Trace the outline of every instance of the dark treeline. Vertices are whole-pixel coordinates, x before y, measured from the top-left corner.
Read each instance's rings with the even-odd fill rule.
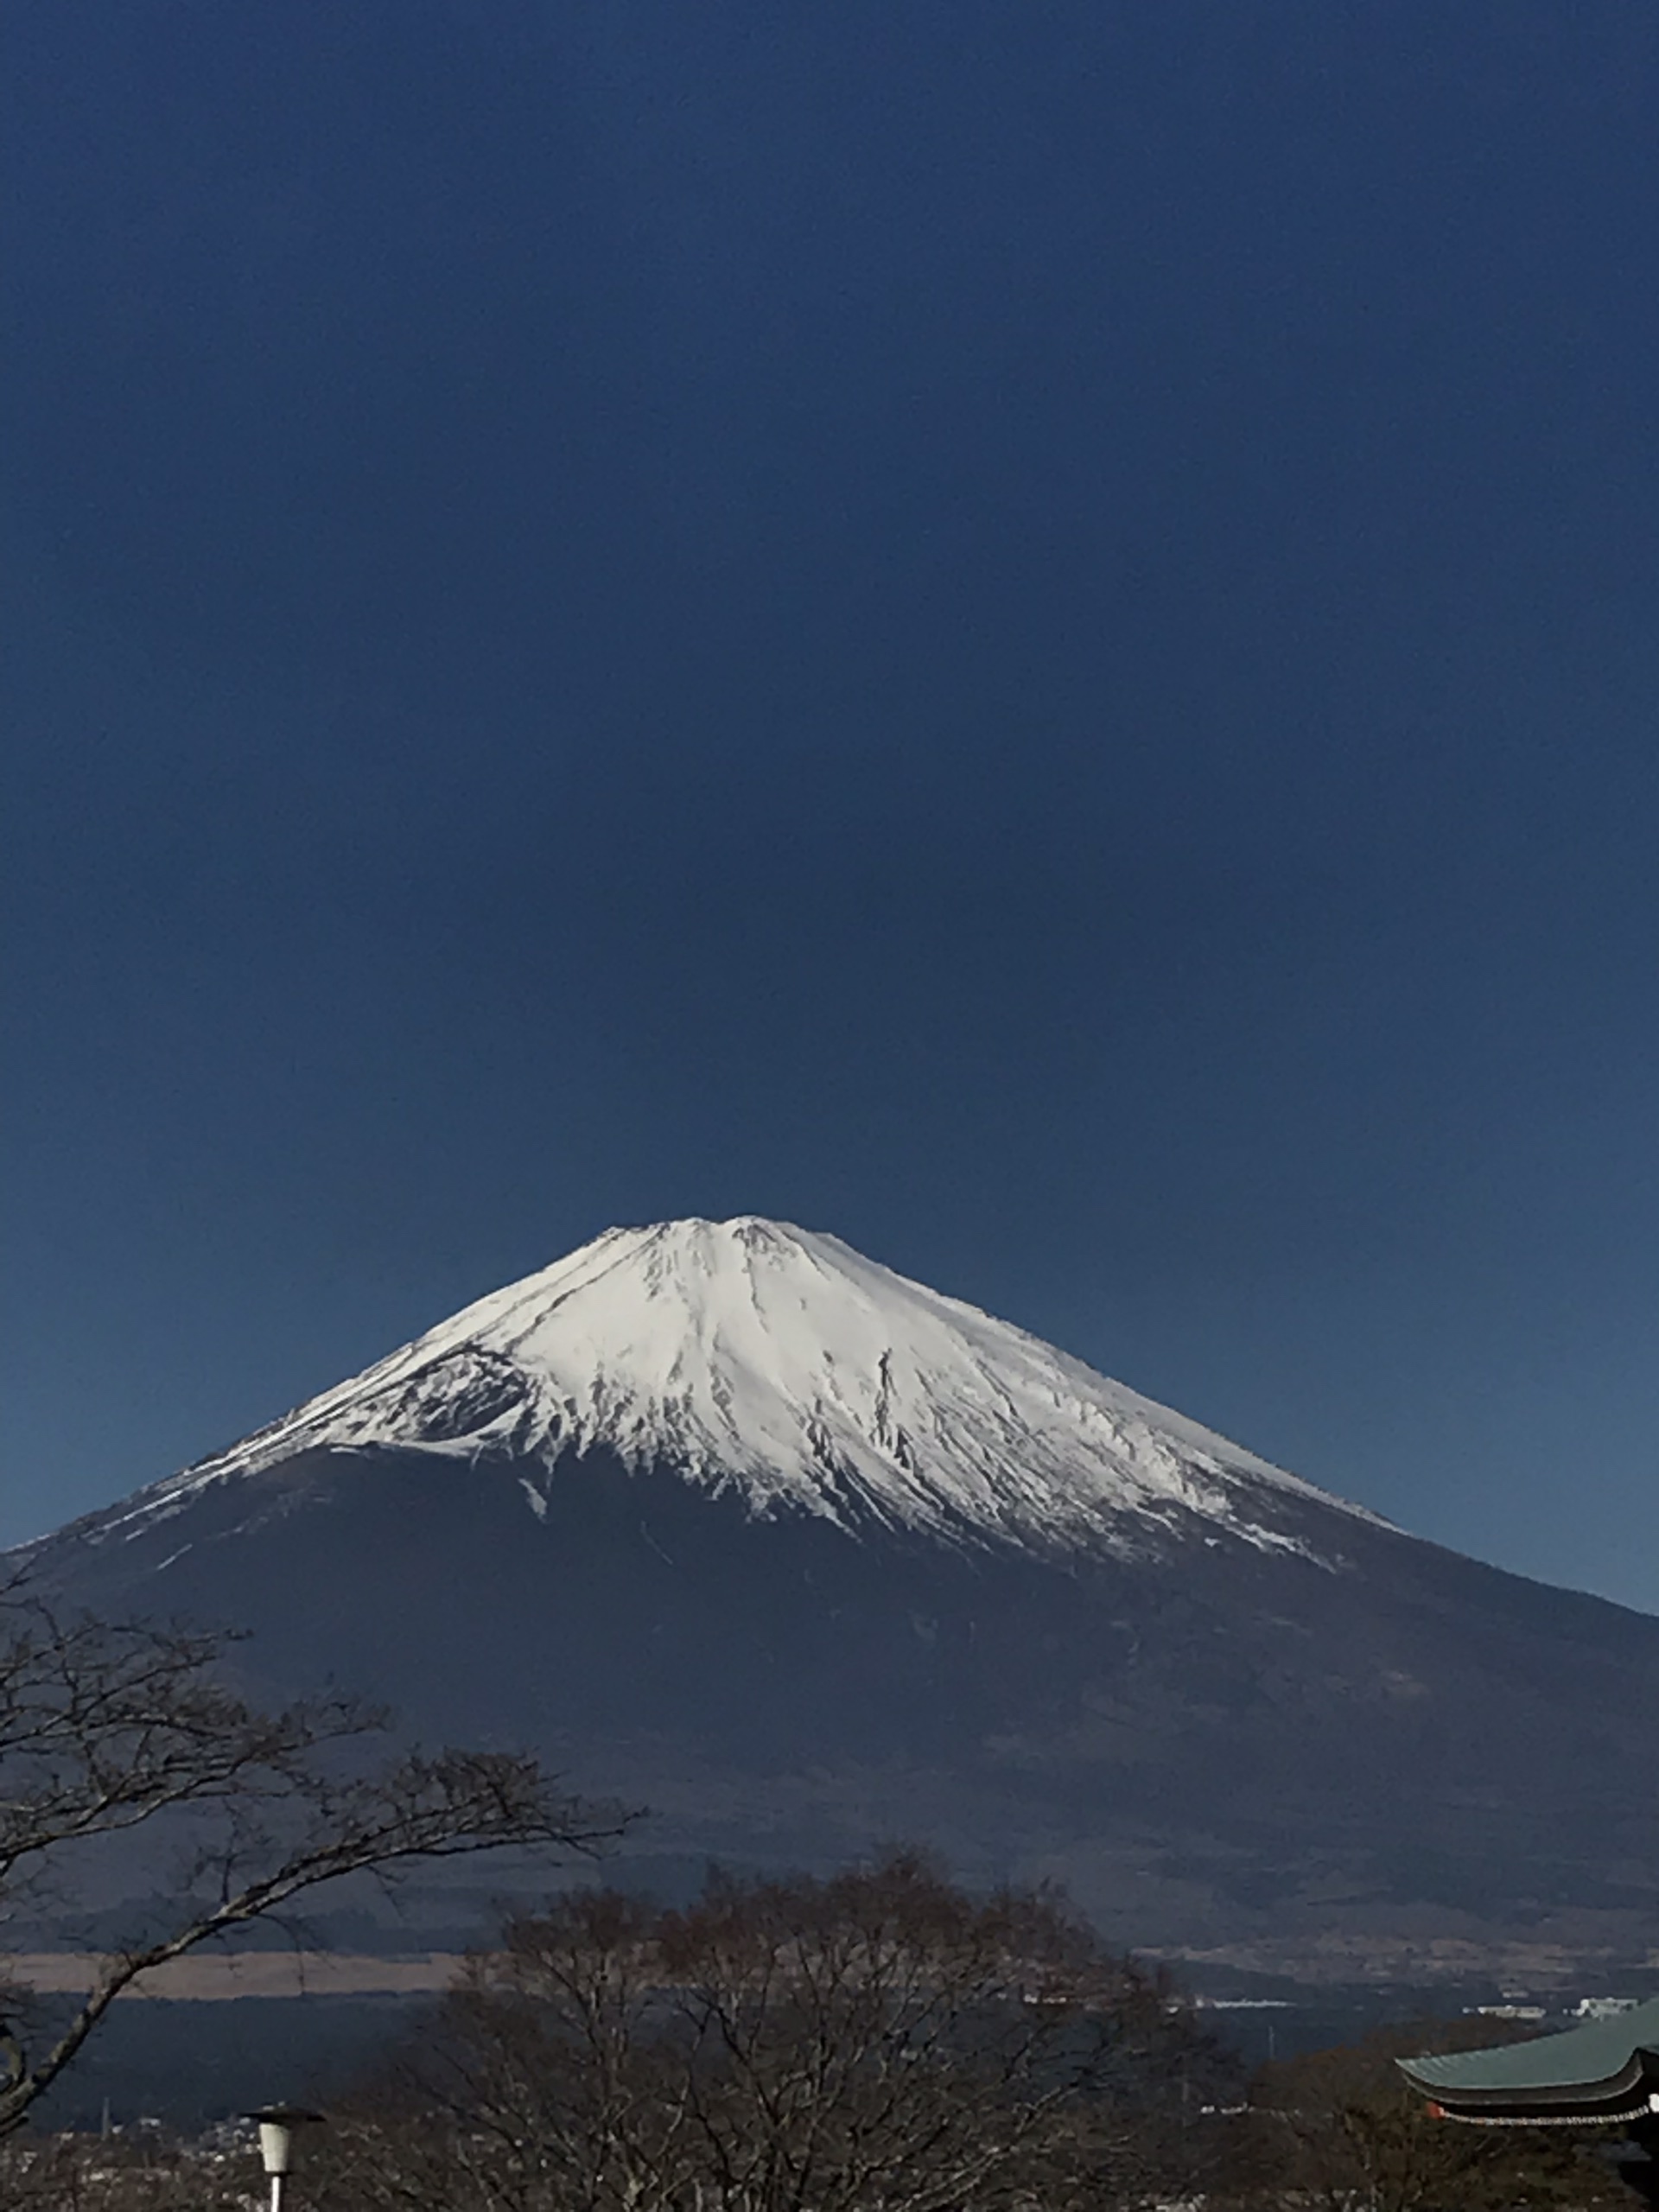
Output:
[[[674,1910],[613,1891],[575,1892],[509,1923],[498,1947],[478,1954],[434,2016],[307,2140],[294,2212],[1051,2212],[1207,2206],[1236,2212],[1594,2212],[1624,2197],[1612,2170],[1576,2136],[1465,2128],[1433,2118],[1393,2068],[1399,2052],[1513,2037],[1511,2024],[1424,2022],[1262,2069],[1249,2085],[1191,2006],[1157,1971],[1109,1950],[1058,1897],[1028,1891],[972,1897],[915,1853],[828,1879],[739,1880],[715,1872],[692,1906]],[[0,2201],[8,2206],[226,2212],[259,2201],[256,2164],[245,2148],[21,2137],[0,2153]]]

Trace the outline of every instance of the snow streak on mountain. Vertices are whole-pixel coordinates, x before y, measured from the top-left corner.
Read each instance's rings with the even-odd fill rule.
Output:
[[[933,1534],[956,1542],[1135,1552],[1154,1533],[1218,1531],[1262,1548],[1306,1550],[1307,1505],[1370,1522],[1366,1516],[1010,1325],[891,1272],[833,1237],[748,1217],[613,1230],[548,1268],[487,1297],[252,1437],[134,1498],[105,1534],[134,1534],[204,1491],[312,1450],[383,1450],[515,1461],[531,1510],[543,1513],[556,1463],[604,1449],[631,1471],[667,1467],[713,1491],[734,1492],[762,1516],[792,1508],[857,1532],[873,1525]]]

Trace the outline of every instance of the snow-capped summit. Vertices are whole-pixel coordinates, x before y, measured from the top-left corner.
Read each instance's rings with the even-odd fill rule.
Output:
[[[667,1466],[712,1491],[736,1491],[754,1512],[797,1508],[855,1530],[873,1523],[982,1542],[1133,1548],[1154,1523],[1168,1530],[1207,1523],[1256,1545],[1302,1547],[1283,1522],[1297,1503],[1360,1513],[1011,1325],[892,1272],[832,1236],[751,1217],[613,1229],[545,1269],[493,1294],[264,1430],[131,1501],[136,1520],[174,1510],[190,1495],[313,1450],[387,1449],[463,1459],[508,1457],[518,1466],[531,1509],[542,1511],[559,1460],[606,1449],[631,1471]]]

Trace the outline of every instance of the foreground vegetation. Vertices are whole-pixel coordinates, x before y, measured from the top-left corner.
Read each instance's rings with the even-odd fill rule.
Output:
[[[1573,2135],[1471,2129],[1432,2120],[1391,2062],[1446,2033],[1428,2024],[1266,2069],[1248,2088],[1192,2009],[1158,1973],[1110,1950],[1055,1896],[1024,1891],[974,1898],[913,1853],[827,1879],[739,1880],[715,1873],[694,1906],[677,1911],[608,1890],[569,1893],[475,1957],[424,2031],[314,2132],[295,2212],[1070,2212],[1204,2205],[1230,2212],[1593,2212],[1622,2201],[1618,2181]],[[496,1752],[374,1751],[385,1718],[345,1699],[261,1710],[226,1686],[223,1638],[63,1614],[21,1580],[0,1590],[0,1912],[88,1853],[171,1834],[178,1857],[156,1923],[99,1961],[92,1987],[57,2018],[11,1992],[0,2027],[0,2212],[239,2212],[264,2200],[252,2147],[236,2135],[180,2144],[146,2129],[107,2141],[40,2134],[32,2123],[40,2101],[143,1973],[351,1876],[509,1847],[563,1855],[615,1826],[564,1795],[533,1761]],[[1465,2022],[1459,2041],[1513,2031]]]
[[[972,1898],[912,1853],[827,1880],[740,1881],[715,1874],[690,1909],[673,1911],[609,1890],[575,1894],[511,1923],[499,1948],[478,1955],[424,2030],[310,2136],[295,2212],[1082,2212],[1202,2206],[1235,2212],[1599,2212],[1635,2201],[1577,2134],[1470,2129],[1433,2119],[1393,2067],[1397,2053],[1511,2037],[1507,2023],[1422,2023],[1265,2069],[1247,2086],[1192,2010],[1156,1973],[1109,1951],[1057,1898],[1032,1891]],[[243,2212],[264,2201],[251,2148],[232,2139],[170,2145],[153,2134],[111,2143],[19,2135],[0,2149],[0,2202],[24,2212]]]
[[[1156,1975],[1104,1949],[1089,1928],[1051,1897],[1017,1891],[974,1900],[912,1855],[828,1880],[736,1882],[716,1875],[691,1910],[674,1912],[612,1892],[576,1896],[510,1927],[500,1954],[476,1961],[423,2049],[409,2053],[330,2141],[327,2203],[510,2208],[518,2212],[579,2204],[598,2212],[955,2212],[957,2207],[1141,2200],[1172,2188],[1190,2195],[1204,2180],[1205,2118],[1225,2075],[1222,2056]]]

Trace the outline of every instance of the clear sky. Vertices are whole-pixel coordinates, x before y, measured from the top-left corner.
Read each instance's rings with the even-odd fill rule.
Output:
[[[0,38],[6,383],[5,1367],[0,1539],[22,1538],[196,1457],[613,1223],[755,1211],[830,1230],[1445,1542],[1659,1611],[1659,1189],[1656,1184],[1659,788],[1659,15],[1646,0],[11,0]]]

